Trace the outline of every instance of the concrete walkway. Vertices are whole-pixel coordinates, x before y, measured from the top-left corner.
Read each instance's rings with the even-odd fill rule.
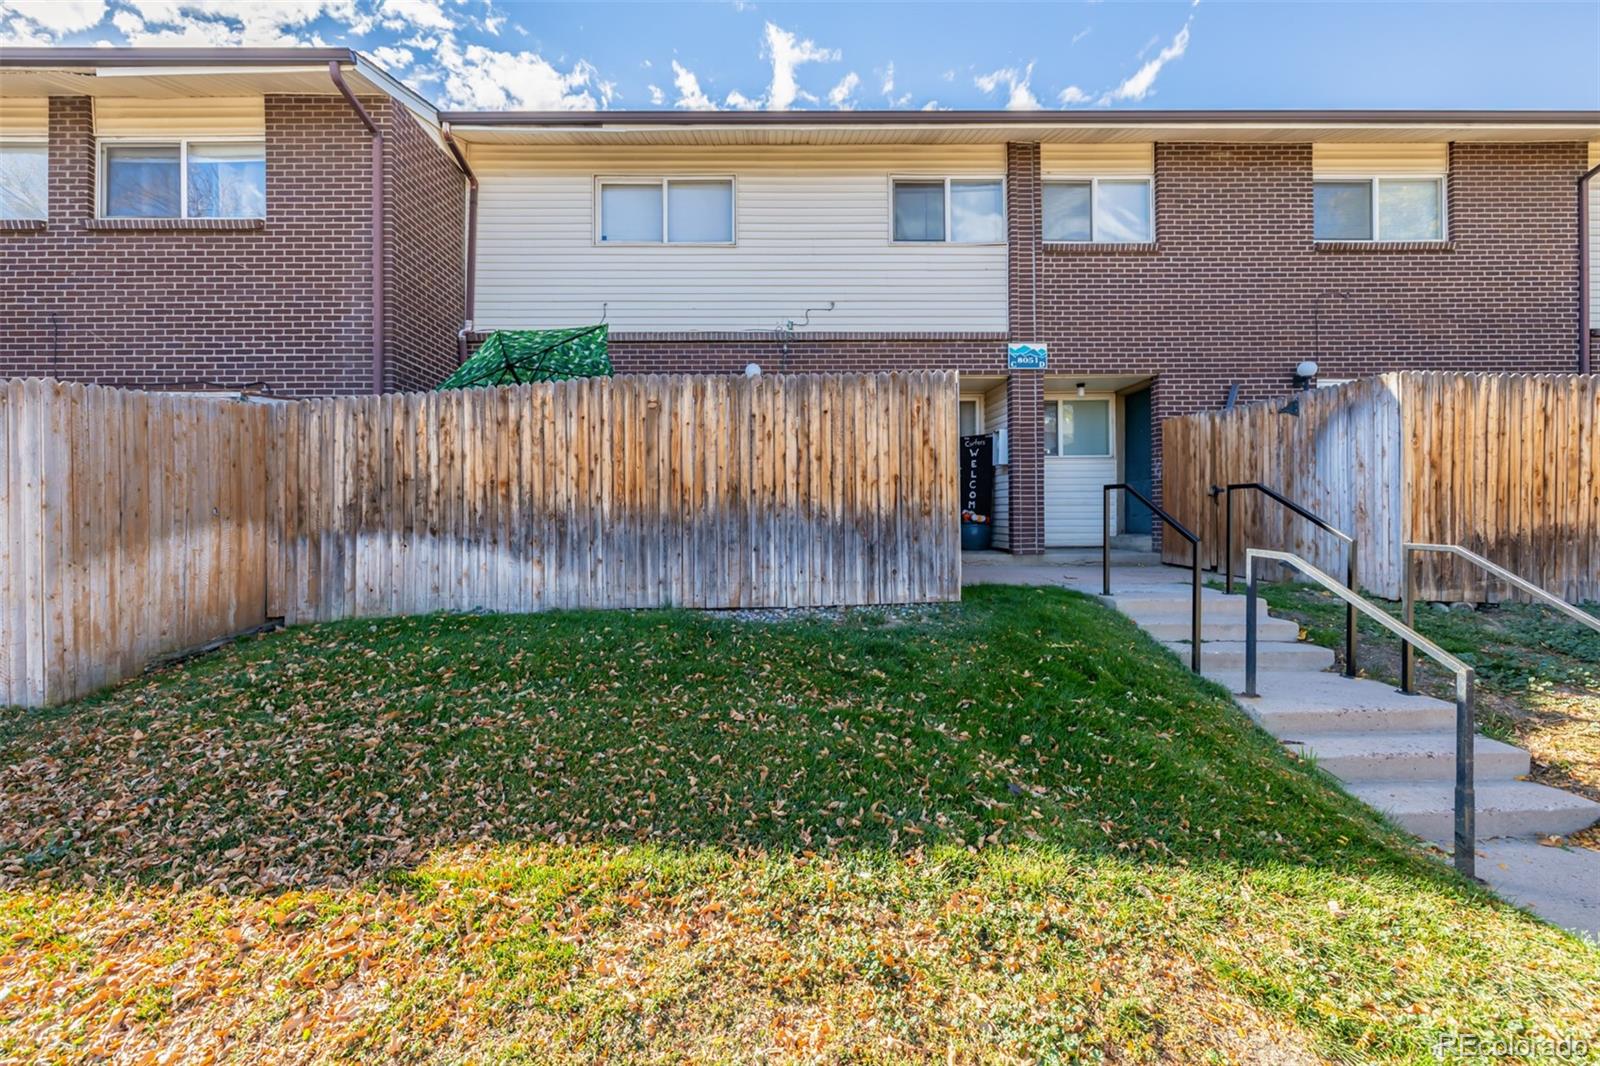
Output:
[[[1271,618],[1264,603],[1258,604],[1258,698],[1237,696],[1243,688],[1245,597],[1203,589],[1202,668],[1205,676],[1227,687],[1245,713],[1286,746],[1313,758],[1353,794],[1386,814],[1394,823],[1449,852],[1453,832],[1454,704],[1399,692],[1387,684],[1332,674],[1333,650],[1300,642],[1294,621]],[[1479,877],[1501,895],[1566,928],[1600,940],[1600,851],[1541,846],[1539,838],[1576,832],[1600,820],[1600,804],[1557,789],[1520,779],[1529,771],[1529,756],[1520,749],[1479,735],[1474,755]],[[1190,573],[1163,565],[1147,552],[1113,552],[1112,596],[1103,598],[1188,662],[1190,631]],[[963,559],[964,584],[995,583],[1062,586],[1101,596],[1100,552],[1092,550],[1051,552],[1042,557],[1017,558],[997,553],[967,553]]]

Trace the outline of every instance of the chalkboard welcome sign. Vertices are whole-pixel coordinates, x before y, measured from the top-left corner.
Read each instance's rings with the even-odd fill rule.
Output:
[[[991,515],[993,505],[994,489],[993,436],[988,434],[965,436],[961,438],[962,479],[961,486],[961,507],[963,511],[987,517]]]

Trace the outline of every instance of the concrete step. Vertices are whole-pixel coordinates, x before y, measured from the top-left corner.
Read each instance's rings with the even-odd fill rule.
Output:
[[[1570,834],[1586,828],[1600,819],[1600,804],[1561,790],[1531,782],[1513,781],[1478,782],[1475,787],[1476,832],[1480,839],[1499,837],[1529,837]],[[1452,840],[1454,820],[1453,785],[1446,782],[1355,782],[1347,787],[1351,794],[1388,815],[1397,824],[1421,838],[1442,843]]]
[[[1285,745],[1314,758],[1316,764],[1344,782],[1453,782],[1455,766],[1455,734],[1452,730],[1411,733],[1396,732],[1315,734],[1283,739]],[[1477,736],[1474,749],[1474,776],[1479,786],[1498,780],[1510,781],[1529,772],[1530,760],[1527,751],[1483,736]]]
[[[1547,847],[1531,840],[1498,840],[1479,845],[1475,872],[1498,893],[1553,923],[1584,934],[1593,939],[1600,939],[1600,851],[1582,848]]]
[[[1301,738],[1308,734],[1447,731],[1453,736],[1455,704],[1430,697],[1403,694],[1387,683],[1361,679],[1347,679],[1336,673],[1309,673],[1299,670],[1284,671],[1258,670],[1256,698],[1236,697],[1241,706],[1269,733],[1281,739]],[[1238,694],[1243,688],[1243,668],[1207,672],[1207,676]]]
[[[1165,614],[1188,614],[1192,603],[1192,593],[1188,586],[1158,586],[1118,590],[1108,597],[1099,596],[1103,602],[1132,617]],[[1202,590],[1202,609],[1204,613],[1217,612],[1220,617],[1244,617],[1246,601],[1242,596],[1229,597],[1213,590]],[[1258,609],[1264,617],[1268,609],[1264,601],[1258,601]]]
[[[1310,672],[1327,670],[1335,662],[1332,649],[1306,643],[1276,642],[1263,641],[1258,644],[1258,670],[1301,670]],[[1245,658],[1245,642],[1241,640],[1203,641],[1201,662],[1203,671],[1220,670],[1243,666]],[[1168,640],[1163,643],[1187,662],[1190,652],[1189,642]]]
[[[1134,619],[1137,625],[1152,636],[1164,640],[1188,640],[1192,632],[1192,622],[1188,615],[1179,618],[1162,615],[1155,620]],[[1202,615],[1202,641],[1244,640],[1246,635],[1246,620],[1242,618],[1234,619],[1217,619],[1209,615]],[[1265,641],[1294,642],[1299,638],[1299,626],[1291,620],[1269,618],[1258,619],[1258,639]]]

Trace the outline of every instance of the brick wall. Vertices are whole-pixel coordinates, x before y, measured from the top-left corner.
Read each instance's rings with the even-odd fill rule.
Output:
[[[464,267],[465,179],[454,161],[402,106],[391,103],[385,112],[387,211],[385,281],[386,389],[408,391],[430,389],[456,368],[458,355],[457,335],[464,318]]]
[[[84,97],[51,98],[49,220],[43,229],[0,231],[0,377],[40,375],[137,387],[263,387],[290,397],[371,390],[370,136],[341,97],[266,96],[267,218],[264,223],[235,221],[174,223],[119,221],[114,229],[95,221],[95,148],[91,101]],[[390,209],[388,337],[391,387],[421,387],[437,381],[454,364],[454,335],[461,317],[461,177],[449,181],[439,164],[449,162],[408,116],[399,124],[388,100],[363,101],[391,132],[387,164],[389,195],[405,218]]]

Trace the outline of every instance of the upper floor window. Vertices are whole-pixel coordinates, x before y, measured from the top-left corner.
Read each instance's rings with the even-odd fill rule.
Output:
[[[0,141],[0,219],[46,219],[48,215],[48,145],[43,141]]]
[[[1004,182],[998,178],[917,178],[893,180],[892,185],[892,241],[908,243],[1005,243]]]
[[[1153,239],[1153,204],[1152,181],[1148,178],[1124,178],[1097,177],[1071,180],[1049,180],[1043,184],[1043,240],[1050,242],[1129,243],[1150,243]]]
[[[265,218],[265,147],[262,141],[143,140],[136,142],[101,142],[101,216],[108,218]]]
[[[598,183],[597,241],[605,244],[677,244],[730,245],[735,242],[734,211],[734,184],[731,178],[604,179]]]
[[[1443,241],[1445,233],[1445,207],[1443,177],[1375,177],[1318,179],[1314,183],[1314,236],[1316,240],[1390,242]]]

